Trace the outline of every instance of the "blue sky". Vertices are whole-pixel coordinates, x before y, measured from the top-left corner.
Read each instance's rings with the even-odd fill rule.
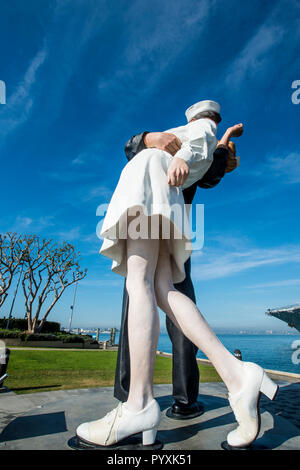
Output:
[[[194,202],[205,204],[205,243],[202,251],[195,251],[192,256],[192,273],[198,306],[213,327],[278,329],[284,326],[281,321],[264,316],[266,308],[300,302],[299,187],[300,183],[299,118],[300,106],[292,103],[292,81],[299,79],[300,3],[293,0],[265,1],[208,0],[138,1],[70,0],[44,1],[34,0],[1,2],[0,31],[1,68],[0,79],[6,82],[7,103],[0,106],[0,147],[2,208],[0,218],[2,232],[33,233],[59,241],[68,240],[82,253],[82,266],[88,268],[88,276],[79,284],[73,326],[119,326],[120,322],[124,278],[110,271],[112,261],[98,254],[102,241],[96,237],[96,207],[109,201],[125,163],[124,144],[129,137],[144,130],[158,131],[185,124],[184,110],[196,101],[209,98],[221,103],[223,120],[219,128],[219,135],[230,125],[243,121],[246,133],[236,142],[241,161],[240,168],[225,177],[218,187],[210,190],[198,189]],[[48,318],[68,325],[73,292],[70,287]],[[24,316],[22,291],[17,296],[15,311],[17,316]],[[10,295],[0,315],[6,314],[12,300]],[[166,323],[161,312],[161,328]]]

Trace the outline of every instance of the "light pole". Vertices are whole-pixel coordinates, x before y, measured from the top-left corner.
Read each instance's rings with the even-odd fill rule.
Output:
[[[69,325],[69,332],[71,332],[72,317],[73,317],[74,308],[76,296],[77,287],[78,279],[78,274],[76,277],[75,287],[74,290],[73,303],[70,308],[71,310],[70,320]]]

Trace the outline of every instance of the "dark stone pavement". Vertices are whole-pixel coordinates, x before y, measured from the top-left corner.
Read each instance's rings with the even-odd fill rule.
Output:
[[[0,450],[37,449],[43,449],[58,450],[69,449],[68,440],[74,436],[76,428],[80,423],[100,418],[117,405],[117,400],[113,396],[113,387],[95,388],[48,392],[19,395],[9,391],[0,395]],[[164,444],[164,450],[198,449],[221,450],[220,443],[225,440],[228,432],[236,427],[235,419],[226,399],[226,389],[223,383],[201,383],[199,388],[200,394],[198,399],[204,402],[205,412],[202,416],[189,420],[181,421],[169,419],[166,415],[166,410],[172,403],[172,385],[158,385],[154,386],[154,392],[162,411],[162,418],[159,428],[158,437]],[[261,400],[261,414],[262,424],[260,433],[255,443],[254,449],[274,449],[278,450],[295,449],[300,449],[300,383],[279,382],[280,388],[275,401],[271,403],[265,396]]]

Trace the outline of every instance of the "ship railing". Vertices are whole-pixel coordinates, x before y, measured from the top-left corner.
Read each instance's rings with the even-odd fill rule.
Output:
[[[300,304],[293,304],[295,305],[291,305],[277,308],[269,309],[268,309],[266,313],[268,314],[278,312],[290,310],[296,309],[294,310],[300,309]]]

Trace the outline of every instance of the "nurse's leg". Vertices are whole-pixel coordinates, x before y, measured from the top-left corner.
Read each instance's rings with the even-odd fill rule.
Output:
[[[159,333],[159,319],[157,306],[154,289],[154,277],[159,251],[159,239],[153,239],[149,238],[145,239],[140,238],[136,239],[130,238],[130,232],[127,239],[127,271],[126,286],[129,296],[128,319],[128,335],[130,359],[130,385],[127,403],[128,408],[134,411],[141,411],[153,398],[153,376],[157,345]],[[134,217],[128,217],[128,228]],[[151,220],[147,216],[147,223]]]
[[[188,297],[175,289],[172,280],[172,276],[169,252],[164,240],[160,240],[161,246],[155,276],[155,293],[158,306],[166,313],[177,327],[182,330],[183,334],[199,348],[211,361],[230,392],[234,394],[241,389],[242,371],[243,364],[228,351],[219,340],[206,321],[194,302]]]

